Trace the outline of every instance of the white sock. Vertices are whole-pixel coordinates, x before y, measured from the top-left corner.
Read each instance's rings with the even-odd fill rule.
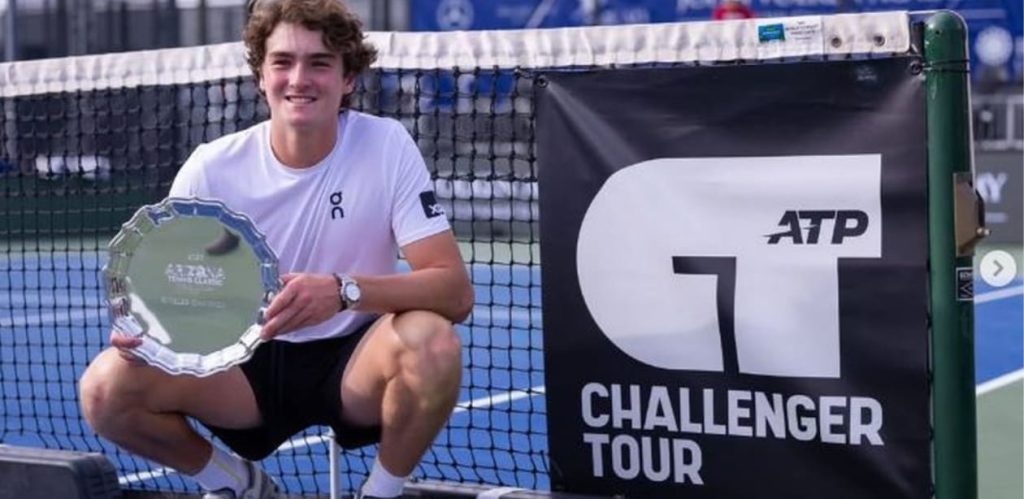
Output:
[[[249,480],[249,470],[245,460],[226,451],[213,444],[213,451],[205,467],[192,477],[206,490],[211,491],[228,488],[239,494],[247,487]]]
[[[378,456],[375,460],[370,475],[362,487],[362,495],[383,498],[395,498],[401,495],[408,476],[402,477],[395,476],[388,472],[381,463]]]

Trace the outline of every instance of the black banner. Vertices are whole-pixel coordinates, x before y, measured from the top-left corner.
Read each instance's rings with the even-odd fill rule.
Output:
[[[555,490],[641,498],[893,498],[930,496],[930,468],[927,300],[926,136],[923,79],[911,69],[912,58],[878,60],[685,68],[625,69],[543,75],[538,112],[545,368],[552,485]]]

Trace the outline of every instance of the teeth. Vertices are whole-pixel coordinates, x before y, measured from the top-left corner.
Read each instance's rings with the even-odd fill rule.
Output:
[[[296,97],[292,96],[294,97],[286,97],[287,100],[291,102],[303,102],[305,103],[312,102],[314,99],[310,97]]]

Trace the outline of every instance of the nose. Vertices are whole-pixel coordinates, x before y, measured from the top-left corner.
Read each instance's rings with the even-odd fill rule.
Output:
[[[307,65],[301,62],[293,65],[290,75],[289,82],[292,87],[296,87],[303,88],[309,81],[308,77],[309,73]]]

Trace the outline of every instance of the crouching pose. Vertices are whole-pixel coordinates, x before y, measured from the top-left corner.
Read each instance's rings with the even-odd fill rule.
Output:
[[[360,497],[398,497],[406,480],[449,417],[460,387],[461,345],[452,325],[466,318],[473,304],[473,291],[446,216],[437,203],[423,158],[407,131],[398,122],[353,111],[348,106],[358,75],[374,61],[376,51],[365,43],[359,20],[338,0],[258,0],[253,6],[244,36],[248,60],[270,109],[270,120],[198,147],[179,171],[169,195],[215,199],[251,217],[277,255],[284,285],[267,310],[263,343],[248,362],[208,377],[174,376],[140,362],[130,353],[139,341],[113,330],[110,348],[98,355],[80,382],[82,411],[96,432],[130,452],[192,476],[207,492],[206,498],[267,498],[279,495],[273,480],[254,464],[310,425],[330,425],[341,447],[352,448],[379,442],[378,456]],[[234,452],[213,445],[190,427],[188,416],[202,423]],[[399,249],[410,265],[411,272],[395,273]]]

